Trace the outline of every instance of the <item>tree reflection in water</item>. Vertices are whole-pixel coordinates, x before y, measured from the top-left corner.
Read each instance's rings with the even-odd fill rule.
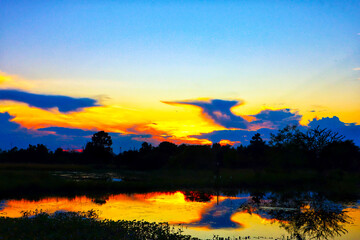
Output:
[[[214,196],[210,193],[203,192],[199,191],[183,191],[182,194],[183,192],[186,201],[197,202],[210,202]]]
[[[346,224],[350,224],[352,220],[344,209],[345,208],[342,204],[338,204],[330,201],[320,194],[314,193],[301,193],[288,195],[284,194],[271,194],[267,195],[263,193],[254,193],[251,200],[240,207],[241,210],[251,213],[257,213],[263,217],[279,221],[280,225],[291,234],[292,238],[300,240],[305,239],[330,239],[347,233]]]

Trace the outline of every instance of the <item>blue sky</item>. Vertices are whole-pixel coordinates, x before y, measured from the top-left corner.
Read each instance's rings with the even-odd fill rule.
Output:
[[[56,112],[56,107],[44,110],[27,102],[5,99],[5,91],[0,92],[0,113],[7,113],[14,117],[12,121],[24,128],[34,130],[46,127],[62,127],[92,131],[105,130],[122,134],[149,135],[157,134],[156,142],[164,136],[182,142],[188,136],[197,136],[217,131],[227,131],[232,124],[223,125],[206,117],[198,106],[173,106],[163,102],[200,102],[202,98],[242,102],[242,106],[226,110],[234,120],[244,116],[256,116],[266,109],[277,110],[286,109],[301,116],[300,124],[306,125],[315,118],[327,118],[338,117],[340,122],[358,124],[360,120],[360,5],[359,1],[136,1],[5,1],[0,2],[0,73],[4,81],[0,81],[0,88],[10,91],[19,91],[30,94],[88,100],[99,104],[83,109],[83,113],[64,115],[64,111]],[[31,119],[36,114],[37,120]]]

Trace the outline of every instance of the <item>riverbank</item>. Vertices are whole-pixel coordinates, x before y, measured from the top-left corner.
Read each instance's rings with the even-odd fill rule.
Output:
[[[158,191],[199,190],[212,192],[217,191],[230,192],[234,189],[244,189],[256,191],[265,191],[270,190],[285,191],[289,189],[303,191],[318,191],[326,193],[341,192],[341,194],[357,194],[360,181],[360,174],[346,172],[338,170],[320,172],[312,170],[303,170],[285,171],[268,170],[257,171],[250,169],[221,169],[217,174],[209,170],[180,170],[168,169],[145,171],[133,171],[124,169],[120,170],[105,166],[100,167],[94,166],[37,164],[2,164],[0,168],[0,198],[36,198],[53,195],[60,196],[85,195],[89,196],[94,195]]]

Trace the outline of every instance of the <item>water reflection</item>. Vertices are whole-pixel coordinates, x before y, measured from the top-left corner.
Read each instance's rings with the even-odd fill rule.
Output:
[[[251,214],[256,213],[264,217],[279,221],[281,227],[291,234],[294,239],[330,239],[347,233],[346,224],[352,223],[352,220],[344,209],[344,206],[330,201],[320,194],[314,193],[299,193],[291,196],[282,194],[273,194],[255,193],[250,201],[243,204],[240,209]]]
[[[199,202],[210,202],[214,197],[215,196],[209,193],[198,191],[183,191],[182,193],[184,194],[185,198],[186,201]]]
[[[187,224],[187,226],[205,227],[209,229],[221,229],[242,228],[243,224],[231,220],[232,215],[238,211],[238,206],[247,201],[247,198],[230,198],[224,200],[202,212],[200,221],[198,221]]]
[[[360,229],[358,225],[360,214],[357,201],[348,203],[332,201],[319,193],[294,193],[290,194],[274,193],[263,193],[259,192],[239,194],[235,196],[227,196],[195,191],[158,192],[143,194],[123,194],[91,197],[59,198],[45,198],[37,201],[15,200],[0,201],[0,215],[6,215],[10,217],[21,217],[21,211],[33,211],[38,208],[51,213],[58,211],[82,211],[95,210],[99,212],[101,218],[117,220],[142,220],[160,222],[168,222],[172,224],[182,224],[186,233],[202,238],[211,238],[215,235],[235,237],[244,236],[279,238],[283,236],[294,239],[329,239],[337,236],[340,240],[346,233],[347,239],[357,239],[360,234]],[[349,225],[352,221],[357,224]]]

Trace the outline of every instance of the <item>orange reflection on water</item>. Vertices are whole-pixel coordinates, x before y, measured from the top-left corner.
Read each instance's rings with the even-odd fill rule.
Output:
[[[42,210],[49,213],[53,213],[57,211],[82,211],[97,210],[101,219],[124,220],[143,220],[153,222],[168,222],[171,224],[184,224],[184,228],[185,234],[190,234],[197,237],[204,238],[211,238],[215,235],[232,237],[247,236],[277,237],[284,236],[289,236],[289,234],[285,229],[280,227],[281,220],[271,219],[256,213],[251,213],[244,211],[239,211],[239,205],[250,198],[246,197],[227,197],[221,196],[217,197],[209,194],[198,194],[195,192],[178,192],[172,193],[158,193],[136,194],[131,195],[121,194],[95,200],[84,196],[71,199],[51,197],[37,201],[21,200],[12,200],[6,201],[3,207],[0,211],[0,216],[3,215],[10,217],[18,217],[22,216],[22,211],[27,211]],[[348,234],[343,235],[334,239],[359,239],[360,233],[360,212],[358,208],[347,208],[346,211],[354,224],[347,225]]]
[[[160,222],[168,222],[172,224],[188,223],[200,220],[202,211],[216,203],[215,199],[208,202],[190,202],[185,200],[184,193],[177,192],[172,194],[160,193],[138,194],[131,195],[121,194],[109,197],[104,204],[100,205],[88,198],[83,196],[72,199],[64,198],[48,198],[37,201],[19,200],[10,200],[6,202],[6,206],[0,211],[0,213],[4,214],[9,217],[18,217],[22,216],[22,211],[33,211],[37,209],[45,211],[49,213],[53,213],[57,211],[81,211],[96,210],[100,212],[100,218],[116,220],[142,220]]]

